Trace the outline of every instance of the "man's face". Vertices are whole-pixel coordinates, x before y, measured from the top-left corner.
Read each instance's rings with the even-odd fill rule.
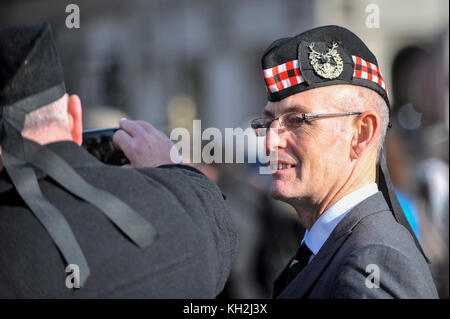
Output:
[[[352,132],[352,123],[350,117],[335,117],[337,118],[320,119],[305,123],[295,131],[290,131],[280,128],[278,120],[273,122],[271,128],[267,133],[266,146],[267,150],[277,152],[278,164],[292,165],[294,167],[278,170],[272,174],[272,181],[271,192],[273,197],[288,202],[292,199],[302,199],[311,200],[315,203],[320,203],[328,196],[332,196],[346,180],[351,172],[350,148]],[[278,102],[269,102],[264,110],[271,113],[273,119],[287,112],[296,111],[307,113],[321,113],[342,112],[342,106],[346,99],[346,86],[336,85],[310,90],[290,96]]]

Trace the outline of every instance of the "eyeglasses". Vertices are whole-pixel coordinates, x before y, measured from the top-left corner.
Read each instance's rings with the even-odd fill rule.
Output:
[[[251,126],[255,131],[258,136],[265,136],[267,131],[270,127],[274,121],[278,120],[281,128],[286,130],[293,131],[299,128],[306,122],[322,118],[343,117],[341,116],[359,115],[363,112],[352,112],[330,113],[314,114],[310,113],[288,112],[274,119],[264,118],[258,118],[251,121]]]

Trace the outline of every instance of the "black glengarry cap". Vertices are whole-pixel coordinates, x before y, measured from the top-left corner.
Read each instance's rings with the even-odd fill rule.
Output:
[[[11,105],[28,98],[33,97],[32,103],[27,103],[27,113],[42,106],[61,98],[66,92],[61,64],[53,39],[51,27],[48,23],[43,23],[34,25],[11,27],[0,30],[0,107]],[[51,92],[47,90],[54,88]]]
[[[315,28],[293,37],[279,39],[273,42],[267,49],[262,58],[263,75],[266,83],[268,101],[278,101],[291,95],[311,89],[326,86],[340,84],[352,84],[367,87],[375,91],[381,95],[389,106],[389,101],[385,83],[376,58],[360,38],[349,30],[335,25]]]

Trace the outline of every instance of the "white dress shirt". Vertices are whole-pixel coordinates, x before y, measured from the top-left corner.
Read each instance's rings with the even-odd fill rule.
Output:
[[[361,202],[378,192],[378,188],[376,183],[371,183],[345,196],[325,211],[313,225],[310,230],[306,230],[305,234],[302,241],[306,244],[313,254],[310,259],[311,260],[319,251],[337,225],[345,216],[353,208]]]

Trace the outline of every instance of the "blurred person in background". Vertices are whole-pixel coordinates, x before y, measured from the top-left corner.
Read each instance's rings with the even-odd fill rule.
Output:
[[[418,204],[419,226],[421,230],[421,240],[425,250],[429,253],[431,271],[441,298],[449,298],[449,230],[448,223],[449,213],[448,206],[449,202],[448,157],[448,128],[445,122],[448,115],[448,103],[446,106],[444,93],[448,88],[448,81],[444,73],[449,71],[443,68],[438,54],[439,50],[432,50],[430,44],[422,45],[410,46],[401,49],[394,58],[392,70],[394,106],[393,117],[394,129],[388,144],[388,155],[391,159],[389,163],[392,167],[392,175],[394,184],[412,196],[410,203],[414,201]]]
[[[40,24],[5,28],[0,32],[0,298],[214,298],[223,290],[237,247],[237,236],[221,192],[213,182],[195,168],[183,165],[173,165],[169,154],[173,144],[165,135],[146,122],[122,119],[114,138],[116,145],[125,152],[133,168],[104,165],[80,147],[82,140],[82,110],[79,96],[66,94],[60,59],[54,44],[50,24]]]

